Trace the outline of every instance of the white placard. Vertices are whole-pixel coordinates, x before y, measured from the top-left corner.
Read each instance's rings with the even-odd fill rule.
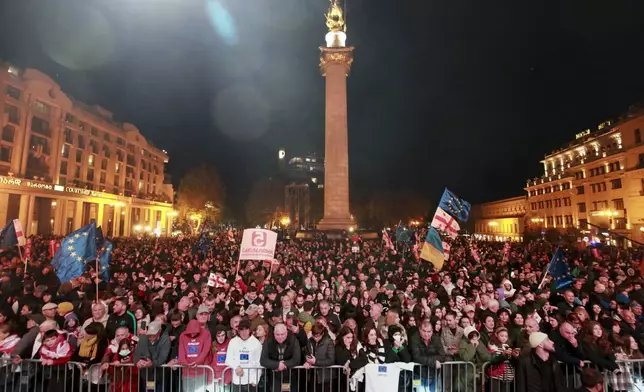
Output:
[[[240,248],[239,260],[272,260],[274,257],[277,240],[277,233],[270,230],[253,228],[254,229],[244,229],[243,236]]]
[[[217,277],[215,273],[210,273],[209,276],[208,280],[207,285],[211,287],[215,287],[216,285],[216,283]]]
[[[352,248],[351,249],[353,253],[359,253],[360,249],[359,246],[352,246]]]

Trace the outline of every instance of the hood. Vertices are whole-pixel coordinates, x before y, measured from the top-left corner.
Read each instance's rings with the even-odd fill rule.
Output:
[[[197,334],[201,333],[201,326],[197,320],[193,319],[188,324],[185,331],[186,334]]]

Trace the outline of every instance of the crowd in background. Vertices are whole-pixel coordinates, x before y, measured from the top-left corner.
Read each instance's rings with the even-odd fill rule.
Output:
[[[630,391],[638,381],[632,365],[623,361],[644,359],[638,347],[644,337],[642,306],[644,299],[640,269],[641,252],[605,246],[596,252],[571,244],[562,246],[574,280],[569,286],[555,291],[549,279],[541,280],[556,246],[540,240],[529,244],[473,242],[461,235],[452,244],[451,255],[441,271],[415,257],[410,245],[387,250],[379,241],[330,240],[320,236],[311,240],[279,239],[274,262],[238,261],[238,244],[222,233],[215,235],[209,249],[195,249],[196,238],[115,238],[110,267],[110,282],[99,280],[90,262],[84,276],[62,285],[49,264],[48,239],[33,238],[31,257],[26,267],[13,248],[0,253],[0,353],[10,365],[0,375],[5,385],[17,382],[11,370],[27,359],[39,359],[44,366],[55,366],[71,361],[89,366],[101,363],[102,372],[110,372],[114,364],[131,364],[133,377],[111,377],[125,391],[142,391],[159,374],[148,370],[165,364],[188,366],[177,383],[193,383],[183,390],[199,390],[208,381],[199,365],[212,366],[216,378],[223,384],[262,386],[279,392],[294,367],[317,368],[314,379],[291,380],[291,391],[312,381],[324,390],[333,390],[348,378],[353,389],[364,390],[364,378],[358,375],[366,364],[415,363],[422,365],[422,374],[413,374],[431,390],[454,390],[472,387],[477,380],[473,374],[453,371],[436,379],[444,361],[468,361],[484,374],[490,387],[505,391],[564,391],[564,386],[604,382],[592,372],[581,372],[589,366],[600,370],[613,391]],[[55,391],[64,380],[48,379],[48,388]],[[208,285],[210,272],[218,275],[216,286]],[[165,392],[174,386],[155,384],[156,391]],[[337,372],[322,368],[334,365],[344,367]],[[475,245],[479,256],[474,259],[470,248]],[[261,367],[272,371],[263,373],[251,369]]]

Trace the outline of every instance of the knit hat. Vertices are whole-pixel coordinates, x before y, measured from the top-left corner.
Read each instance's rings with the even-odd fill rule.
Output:
[[[478,332],[474,326],[469,326],[464,329],[464,336],[468,338],[469,340],[470,336],[469,337],[470,333],[474,332],[478,335],[480,336],[479,332]]]
[[[541,344],[547,339],[548,339],[548,335],[544,333],[540,332],[534,332],[530,334],[529,338],[529,342],[531,347],[534,348],[538,347]]]
[[[70,302],[61,302],[58,306],[59,315],[60,314],[63,316],[74,311],[74,305]]]

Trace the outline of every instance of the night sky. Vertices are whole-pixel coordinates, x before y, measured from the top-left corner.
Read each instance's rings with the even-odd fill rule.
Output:
[[[435,201],[445,185],[462,197],[475,203],[523,194],[526,179],[543,173],[539,160],[582,130],[625,111],[629,105],[644,98],[644,1],[489,1],[347,0],[348,44],[356,46],[354,66],[348,83],[349,103],[350,176],[352,199],[365,198],[381,189],[409,188]],[[64,91],[87,103],[97,103],[113,111],[118,119],[135,124],[151,142],[170,153],[169,171],[175,184],[187,169],[205,161],[217,166],[228,189],[230,205],[239,211],[254,180],[273,174],[277,167],[277,148],[285,147],[289,156],[324,151],[324,80],[318,71],[319,46],[324,43],[326,0],[2,0],[0,8],[0,57],[19,66],[40,69],[58,81]]]

